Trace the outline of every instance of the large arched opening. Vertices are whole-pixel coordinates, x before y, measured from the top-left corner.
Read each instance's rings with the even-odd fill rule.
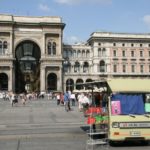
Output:
[[[6,73],[0,73],[0,91],[6,90],[7,92],[8,90],[8,77]]]
[[[28,40],[26,40],[17,45],[15,53],[16,57],[16,61],[15,76],[16,80],[15,86],[16,84],[15,91],[19,93],[27,91],[26,92],[40,91],[40,63],[39,61],[41,57],[41,52],[39,47],[35,42]]]

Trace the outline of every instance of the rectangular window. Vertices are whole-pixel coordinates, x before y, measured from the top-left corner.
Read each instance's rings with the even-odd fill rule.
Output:
[[[126,70],[126,65],[123,65],[123,69],[122,67],[123,70],[122,70],[125,74]]]
[[[131,65],[131,72],[134,73],[135,71],[135,65]]]
[[[116,57],[117,55],[117,53],[115,49],[113,52],[113,56]]]
[[[101,57],[101,48],[99,48],[98,51],[98,57]]]
[[[122,56],[125,57],[126,56],[125,51],[124,49],[122,52]]]
[[[131,57],[134,57],[135,56],[134,51],[131,51]]]
[[[150,56],[150,50],[149,52],[149,58]]]
[[[113,65],[113,72],[117,72],[117,65]]]
[[[140,57],[143,57],[143,51],[140,51]]]
[[[143,73],[144,71],[144,66],[142,65],[140,65],[140,72]]]

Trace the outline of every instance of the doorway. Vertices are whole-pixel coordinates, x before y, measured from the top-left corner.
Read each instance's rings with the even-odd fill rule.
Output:
[[[16,47],[16,60],[15,77],[15,90],[17,93],[26,92],[31,92],[40,91],[40,63],[39,61],[41,57],[41,52],[39,47],[36,43],[32,41],[27,40],[22,42]]]

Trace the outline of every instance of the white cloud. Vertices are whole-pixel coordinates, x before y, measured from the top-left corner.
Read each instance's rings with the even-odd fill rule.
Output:
[[[88,3],[92,4],[97,3],[105,4],[109,4],[113,1],[111,0],[53,0],[56,2],[62,4],[66,4],[71,5],[83,3]]]
[[[50,7],[49,9],[48,5],[44,4],[40,3],[42,4],[39,4],[39,9],[45,12],[49,12],[50,11]]]
[[[145,15],[143,18],[144,23],[148,25],[150,28],[150,15]]]
[[[72,4],[70,5],[75,4],[82,2],[84,0],[53,0],[56,2],[62,4],[70,4],[68,5]]]

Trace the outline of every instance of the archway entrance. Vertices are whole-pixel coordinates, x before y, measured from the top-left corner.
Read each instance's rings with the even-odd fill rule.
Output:
[[[16,87],[15,89],[17,93],[23,92],[36,91],[40,91],[40,65],[39,61],[41,56],[41,52],[39,46],[35,43],[32,41],[23,41],[17,46],[16,51],[16,81],[15,79],[16,83],[15,82]]]
[[[47,82],[48,86],[47,84],[48,90],[49,91],[56,91],[57,89],[57,75],[53,73],[50,73],[47,78]]]
[[[9,91],[8,90],[8,78],[7,74],[4,73],[0,73],[0,91],[3,90]]]

